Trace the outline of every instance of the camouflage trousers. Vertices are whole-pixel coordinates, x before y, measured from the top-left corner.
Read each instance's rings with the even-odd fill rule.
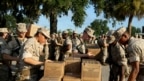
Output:
[[[72,53],[68,52],[67,52],[65,53],[64,54],[64,59],[65,59],[72,56]]]
[[[105,47],[100,48],[102,49],[102,56],[103,54],[102,58],[102,62],[104,62],[105,64],[107,57],[108,59],[108,49],[109,48]]]
[[[55,60],[58,61],[60,57],[60,50],[57,49],[54,54],[55,54]]]
[[[39,80],[43,75],[43,71],[41,71],[38,69],[24,69],[20,71],[17,73],[16,81],[39,81]]]
[[[122,70],[122,66],[113,64],[111,65],[110,66],[110,72],[109,81],[119,81],[121,77]],[[121,81],[126,81],[126,75],[124,71],[124,75],[123,73],[124,77],[125,78],[121,78],[124,79]],[[124,66],[123,65],[124,69],[126,72],[126,67]]]
[[[65,52],[61,52],[60,55],[60,59],[58,60],[63,61],[69,57],[73,56],[72,55],[72,53],[68,52],[63,53]]]
[[[9,70],[8,66],[4,65],[1,64],[0,67],[0,81],[9,81],[10,76],[9,75]]]

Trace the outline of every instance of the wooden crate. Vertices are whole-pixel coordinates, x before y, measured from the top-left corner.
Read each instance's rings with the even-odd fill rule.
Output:
[[[101,81],[101,65],[98,61],[89,59],[85,59],[83,60],[82,61],[82,72],[81,77],[82,81]]]
[[[93,54],[95,56],[101,53],[99,52],[102,51],[98,48],[99,49],[95,48],[88,48],[88,52],[92,52],[90,53]]]
[[[72,58],[67,58],[65,61],[65,73],[67,73],[80,74],[81,72],[81,60],[82,59],[78,58],[70,57]]]
[[[76,74],[66,74],[65,76],[64,74],[63,81],[81,81],[80,75]]]
[[[61,81],[63,80],[59,77],[44,77],[39,80],[41,81]]]
[[[64,74],[64,70],[65,62],[45,62],[44,69],[44,77],[61,77],[62,78]]]
[[[90,51],[93,55],[98,56],[96,55],[100,54],[101,49],[100,48],[97,44],[86,44],[86,46],[88,50],[89,53]]]
[[[40,28],[38,25],[32,24],[28,26],[27,30],[28,30],[26,34],[27,37],[33,37],[36,33],[38,29],[39,28]]]

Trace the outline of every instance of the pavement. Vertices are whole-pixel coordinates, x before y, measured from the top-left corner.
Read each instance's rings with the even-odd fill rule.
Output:
[[[109,70],[110,72],[109,68],[109,65],[105,66],[102,65],[102,81],[108,81],[109,75]]]

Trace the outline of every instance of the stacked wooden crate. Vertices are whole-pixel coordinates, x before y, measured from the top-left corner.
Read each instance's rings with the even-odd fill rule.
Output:
[[[95,60],[87,59],[83,59],[82,62],[82,69],[81,80],[84,81],[101,81],[101,66],[99,62]]]
[[[27,37],[33,37],[36,33],[38,29],[39,28],[41,27],[35,24],[29,24],[31,25],[27,26],[27,30],[28,30],[26,34]]]
[[[64,81],[81,81],[80,75],[78,74],[68,74],[68,73],[64,75],[63,80]]]
[[[65,63],[65,74],[63,78],[63,81],[81,81],[80,77],[81,71],[81,59],[80,58],[76,58],[70,57],[72,58],[67,58],[65,61],[66,65]]]
[[[45,62],[44,70],[44,74],[43,78],[39,81],[61,81],[62,77],[63,79],[64,72],[65,62]]]

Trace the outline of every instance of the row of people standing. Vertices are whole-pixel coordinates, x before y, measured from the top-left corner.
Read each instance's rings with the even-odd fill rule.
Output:
[[[51,38],[49,42],[50,44],[50,59],[53,60],[58,60],[56,61],[60,60],[58,61],[65,60],[63,59],[70,56],[74,56],[73,55],[72,53],[76,53],[83,54],[87,53],[85,44],[90,44],[90,40],[93,41],[90,39],[94,37],[93,33],[95,32],[90,28],[86,28],[84,31],[83,35],[79,35],[76,31],[73,31],[71,36],[70,36],[68,31],[63,31],[61,35],[61,33],[57,34],[55,33],[51,34]],[[65,56],[62,56],[63,55]]]
[[[16,75],[14,79],[16,81],[38,81],[43,74],[43,70],[41,69],[40,69],[43,64],[44,66],[44,62],[47,61],[51,61],[51,52],[55,52],[54,54],[56,57],[57,55],[56,60],[60,59],[63,61],[66,57],[73,56],[72,47],[72,43],[68,36],[67,32],[64,31],[62,34],[62,38],[56,38],[58,39],[54,42],[58,45],[54,49],[57,51],[50,51],[51,47],[52,49],[53,47],[52,43],[48,42],[48,41],[51,37],[51,41],[53,40],[53,36],[50,37],[49,30],[48,30],[44,28],[39,28],[34,36],[30,38],[26,38],[26,31],[27,33],[26,24],[24,23],[18,23],[16,29],[17,32],[17,36],[13,38],[9,41],[8,42],[6,41],[8,38],[8,32],[7,28],[0,28],[0,45],[1,49],[0,60],[0,68],[1,74],[0,79],[3,81],[12,81],[11,76],[11,70],[15,70],[16,71]],[[80,54],[77,52],[73,55],[80,57],[88,57],[93,55],[89,53],[85,54]],[[87,33],[88,29],[84,31],[86,32],[83,36],[83,40],[84,38],[88,40],[89,40],[89,37],[90,33]],[[11,61],[16,61],[16,68],[12,68],[11,65]],[[62,52],[60,55],[60,56],[56,54],[60,52]],[[84,35],[87,35],[88,39],[84,37]],[[92,35],[93,33],[91,30],[88,31],[91,32]],[[60,51],[56,49],[60,49],[59,48],[61,47]],[[47,45],[51,45],[49,50],[49,46]],[[61,57],[59,58],[57,57]]]

